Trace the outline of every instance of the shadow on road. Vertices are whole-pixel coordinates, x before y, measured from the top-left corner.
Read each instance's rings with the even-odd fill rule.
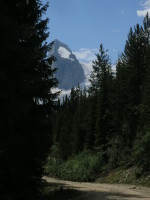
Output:
[[[84,191],[86,192],[82,191],[80,195],[81,196],[79,196],[76,198],[74,199],[79,200],[112,200],[110,199],[117,200],[129,200],[137,198],[135,199],[141,199],[141,196],[135,195],[126,195],[119,193],[104,192],[94,191],[96,192],[92,191],[88,191],[90,192]]]
[[[93,191],[80,191],[81,187],[76,187],[66,185],[68,184],[62,183],[57,183],[53,182],[49,183],[45,182],[45,186],[49,188],[56,188],[53,190],[49,190],[49,193],[48,191],[46,200],[112,200],[131,200],[138,199],[145,198],[139,195],[134,195],[126,194],[111,192]]]

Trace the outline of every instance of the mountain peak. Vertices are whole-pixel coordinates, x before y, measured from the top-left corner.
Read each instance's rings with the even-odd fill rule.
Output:
[[[55,39],[51,44],[51,49],[48,55],[48,57],[53,56],[57,57],[57,56],[59,53],[62,57],[67,58],[71,55],[69,54],[72,54],[72,51],[71,50],[68,46],[57,39]]]
[[[56,78],[58,79],[59,83],[58,87],[61,89],[66,89],[66,90],[70,89],[75,86],[76,86],[84,81],[84,71],[81,64],[79,62],[76,57],[72,52],[70,48],[65,44],[61,42],[57,39],[55,39],[53,43],[52,41],[51,49],[48,55],[48,57],[53,56],[57,59],[56,60],[53,64],[53,67],[55,67],[58,69],[56,73]]]
[[[65,44],[61,42],[57,39],[54,40],[54,45],[57,50],[59,47],[62,47],[67,50],[71,53],[72,53],[71,49]]]

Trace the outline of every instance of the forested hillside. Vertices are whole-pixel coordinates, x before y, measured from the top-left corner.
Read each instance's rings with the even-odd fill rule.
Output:
[[[97,59],[93,62],[93,70],[90,77],[90,81],[91,85],[89,89],[73,88],[69,97],[64,97],[62,104],[58,100],[57,109],[52,116],[53,130],[53,144],[51,153],[48,159],[48,163],[46,167],[46,172],[51,175],[74,180],[94,180],[97,175],[122,166],[127,167],[136,166],[141,168],[140,173],[144,173],[149,172],[150,168],[150,19],[147,13],[144,19],[142,27],[138,24],[133,28],[130,29],[123,53],[118,59],[116,65],[116,73],[112,72],[110,59],[108,53],[101,44],[97,55]]]

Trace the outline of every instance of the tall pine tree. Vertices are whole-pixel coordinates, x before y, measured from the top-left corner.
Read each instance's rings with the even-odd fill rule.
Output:
[[[47,27],[48,19],[44,20],[42,18],[42,14],[47,10],[47,5],[42,5],[40,0],[13,0],[15,1],[4,0],[0,1],[0,25],[1,29],[0,34],[0,66],[0,86],[1,96],[0,111],[1,109],[0,120],[1,123],[0,130],[0,199],[15,200],[25,200],[36,199],[40,196],[39,191],[40,180],[43,173],[43,166],[49,145],[50,133],[49,117],[52,109],[53,102],[55,95],[50,90],[57,85],[57,82],[53,76],[54,70],[51,68],[52,60],[46,58],[48,47],[45,41],[48,36]]]
[[[97,60],[93,62],[93,73],[92,71],[90,82],[91,82],[90,93],[95,96],[96,100],[96,112],[95,131],[95,147],[97,148],[101,148],[106,151],[107,141],[111,131],[111,103],[112,105],[111,98],[111,90],[113,82],[113,78],[111,70],[110,60],[106,50],[105,52],[102,43],[99,50],[99,54],[97,54]]]

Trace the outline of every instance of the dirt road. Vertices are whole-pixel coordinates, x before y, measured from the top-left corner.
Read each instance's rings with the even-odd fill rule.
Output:
[[[150,188],[128,185],[126,185],[112,184],[114,185],[108,184],[90,183],[65,181],[46,177],[44,179],[48,182],[58,184],[63,187],[67,187],[75,189],[81,191],[81,195],[80,196],[75,198],[77,200],[150,200]]]

